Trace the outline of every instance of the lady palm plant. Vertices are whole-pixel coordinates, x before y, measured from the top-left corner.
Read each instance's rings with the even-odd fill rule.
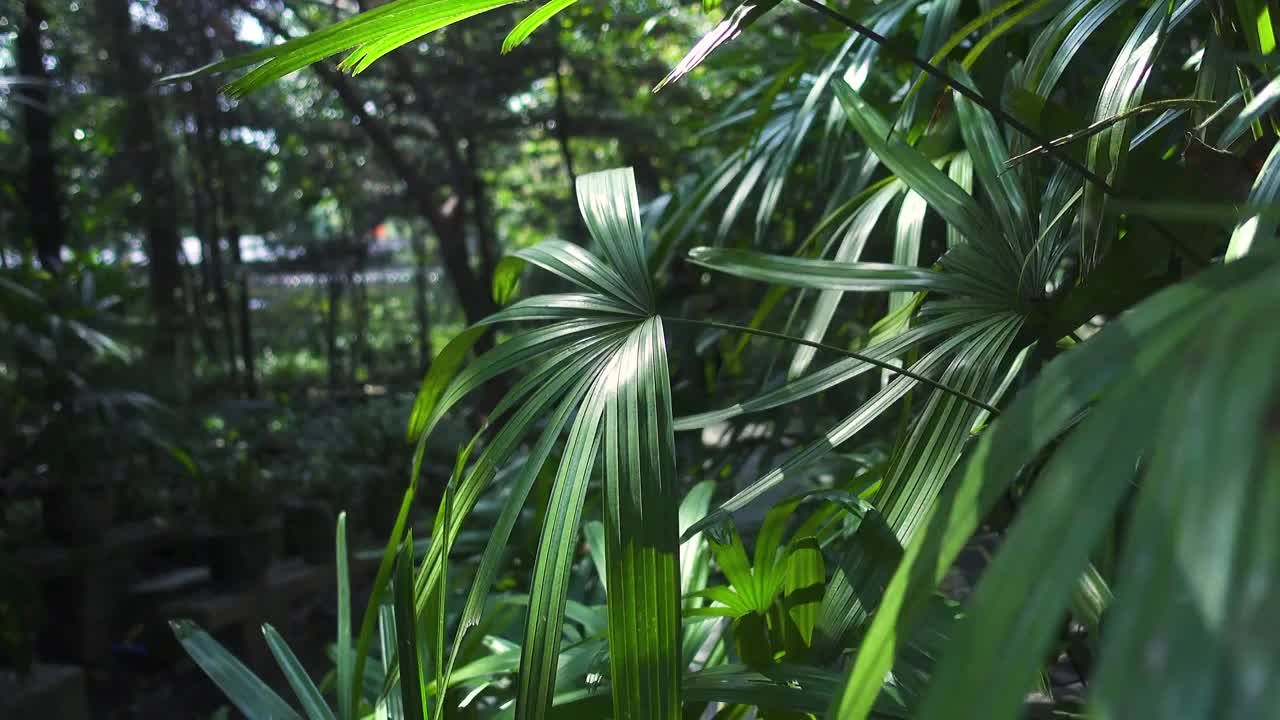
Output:
[[[1015,717],[1077,589],[1115,585],[1092,594],[1093,640],[1102,651],[1090,698],[1101,717],[1261,715],[1279,704],[1277,639],[1261,615],[1277,597],[1277,495],[1275,333],[1260,332],[1277,297],[1274,204],[1280,200],[1280,151],[1270,150],[1234,223],[1224,265],[1211,237],[1144,219],[1152,168],[1175,175],[1166,128],[1225,99],[1217,80],[1234,32],[1251,54],[1237,74],[1274,74],[1274,23],[1263,2],[1240,2],[1233,16],[1213,7],[1215,31],[1196,66],[1195,96],[1157,99],[1163,51],[1204,13],[1197,0],[1132,4],[1107,0],[990,3],[958,29],[961,2],[938,0],[919,24],[913,75],[893,122],[877,109],[868,79],[882,43],[920,3],[882,2],[863,21],[842,18],[855,31],[810,78],[791,66],[757,86],[758,107],[735,106],[718,128],[746,124],[746,140],[670,217],[650,254],[630,173],[619,169],[581,177],[577,194],[595,251],[553,240],[513,253],[494,282],[506,294],[525,263],[552,272],[576,290],[516,301],[445,347],[423,382],[409,427],[420,454],[357,641],[339,621],[338,717],[358,715],[356,690],[377,621],[400,642],[383,642],[384,678],[374,694],[396,717],[445,713],[444,691],[478,675],[468,667],[504,550],[544,467],[564,442],[543,512],[521,643],[504,645],[487,667],[519,671],[508,710],[518,718],[596,712],[592,687],[566,687],[565,676],[607,684],[614,718],[675,718],[683,704],[714,701],[846,718],[872,715]],[[677,519],[676,433],[794,404],[877,369],[885,371],[881,389],[709,514],[710,487]],[[714,234],[719,245],[758,191],[755,232],[742,245],[765,246],[786,185],[801,166],[817,166],[828,194],[810,240],[790,256],[725,246],[694,248],[687,259],[709,270],[774,285],[749,327],[662,315],[652,269],[663,269],[717,201],[732,189]],[[673,419],[666,327],[671,322],[766,335],[798,343],[785,382],[721,409]],[[729,525],[732,515],[853,438],[911,394],[923,395],[866,497],[833,494],[782,543],[797,497],[778,505],[760,529],[753,563]],[[262,64],[232,87],[242,92],[340,50],[355,48],[345,65],[357,71],[401,43],[501,3],[399,0],[319,33],[220,66]],[[421,565],[400,549],[426,437],[470,392],[512,370],[526,370],[488,417],[494,432],[471,463],[459,462]],[[451,653],[443,649],[450,548],[472,510],[526,443],[529,454],[507,477],[504,504],[457,620]],[[1090,104],[1085,126],[1051,142],[1027,126],[1052,127],[1055,97],[1100,27],[1133,16]],[[935,591],[957,555],[1001,497],[1026,497],[962,619]],[[605,617],[568,599],[580,520],[593,477],[601,478],[602,523],[586,532],[605,590]],[[825,343],[845,296],[886,292],[888,311],[860,353]],[[1278,85],[1265,76],[1236,93],[1248,101],[1219,137],[1224,150],[1245,135],[1262,138]],[[1011,70],[985,95],[969,72],[1001,39],[1031,27]],[[789,287],[816,295],[798,336],[766,331],[762,319]],[[672,74],[675,80],[774,4],[741,7]],[[898,207],[892,264],[862,261],[879,222]],[[725,582],[706,588],[707,568],[690,568],[702,530],[727,541],[714,547]],[[490,351],[467,363],[471,345],[492,327],[531,322]],[[933,216],[945,223],[945,252],[933,266],[917,266]],[[568,2],[538,9],[512,33],[514,45]],[[727,662],[719,617],[729,617],[740,663]],[[1073,333],[1096,317],[1104,329],[1087,339]],[[818,349],[845,359],[813,369]],[[962,46],[967,52],[946,74],[937,69]],[[954,122],[964,149],[951,148],[945,131]],[[867,150],[853,163],[851,129]],[[1104,551],[1107,536],[1123,537],[1119,551]],[[1202,140],[1213,116],[1191,128]],[[1192,276],[1180,266],[1213,265]],[[381,607],[388,584],[396,601]]]
[[[495,469],[505,463],[535,419],[555,412],[508,501],[510,509],[482,557],[475,595],[481,598],[493,577],[484,578],[505,546],[506,536],[557,436],[567,425],[568,436],[548,503],[538,547],[521,661],[516,717],[538,717],[550,709],[558,661],[561,625],[583,501],[598,458],[603,460],[605,549],[608,563],[611,688],[617,717],[658,718],[679,715],[680,584],[677,569],[678,533],[673,513],[656,509],[676,507],[674,439],[664,330],[647,269],[636,190],[630,169],[585,175],[577,186],[583,217],[604,258],[564,241],[545,241],[514,256],[555,274],[579,288],[579,293],[537,296],[516,302],[482,324],[547,320],[550,324],[515,336],[475,360],[443,387],[435,370],[427,377],[414,414],[414,430],[424,441],[437,421],[470,391],[506,371],[540,361],[501,401],[492,418],[514,411],[458,488],[456,509],[438,528],[451,538]],[[444,554],[430,554],[420,575],[428,588]],[[475,340],[482,327],[457,338],[445,354]],[[464,610],[463,631],[470,620]]]

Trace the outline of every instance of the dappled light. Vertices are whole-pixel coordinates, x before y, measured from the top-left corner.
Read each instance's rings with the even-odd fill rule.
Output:
[[[667,720],[1272,718],[1280,700],[1280,342],[1280,15],[1274,0],[873,0],[538,0],[13,0],[0,8],[0,719],[396,720],[597,718]]]

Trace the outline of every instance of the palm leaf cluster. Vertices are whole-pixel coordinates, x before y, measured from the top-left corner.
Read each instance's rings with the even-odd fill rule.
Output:
[[[309,718],[354,717],[365,707],[396,717],[443,716],[451,698],[499,697],[497,712],[530,719],[555,715],[672,718],[717,702],[729,718],[749,711],[859,717],[1017,717],[1059,643],[1065,613],[1086,624],[1099,665],[1091,672],[1088,702],[1099,717],[1261,717],[1280,704],[1280,639],[1264,615],[1280,594],[1277,338],[1268,315],[1280,299],[1274,206],[1280,199],[1276,66],[1274,5],[1065,0],[965,3],[878,2],[841,42],[768,71],[709,127],[705,136],[735,138],[708,172],[685,183],[647,238],[631,172],[618,169],[581,177],[576,190],[593,250],[553,239],[514,253],[498,270],[494,286],[505,299],[527,263],[549,272],[574,289],[517,300],[460,336],[441,352],[424,381],[409,426],[420,455],[357,640],[340,618],[336,715],[296,672],[281,638],[267,635]],[[872,391],[839,411],[776,465],[730,491],[704,479],[683,496],[676,436],[839,395],[858,380]],[[355,71],[404,42],[499,3],[399,0],[308,37],[214,67],[261,65],[232,86],[243,92],[337,51],[356,49],[344,64]],[[718,408],[674,418],[667,327],[675,324],[795,341],[787,372],[774,375],[771,361],[743,371],[765,388]],[[404,531],[427,436],[468,395],[512,370],[523,371],[490,414],[483,438],[462,454],[420,563]],[[705,271],[704,292],[723,292],[731,277],[768,285],[745,325],[660,313],[664,275],[680,258]],[[1196,142],[1223,164],[1258,151],[1245,198],[1174,221],[1163,211],[1197,197]],[[886,460],[823,490],[794,493],[801,476],[904,408]],[[257,714],[292,715],[194,627],[178,633],[215,680]],[[450,547],[479,504],[496,497],[500,510],[463,602],[450,604]],[[536,503],[539,541],[527,595],[490,595],[523,509]],[[1001,548],[962,607],[937,594],[956,559],[984,524],[999,526]],[[736,7],[663,82],[676,81],[763,19],[773,3]],[[577,603],[574,568],[584,533],[605,604]],[[840,322],[851,305],[879,316],[853,350]],[[490,624],[500,605],[521,608],[522,641],[504,640]],[[782,492],[747,544],[734,515]],[[892,66],[882,39],[914,30],[913,62]],[[570,2],[552,2],[515,29],[509,47]],[[510,331],[495,348],[468,361],[473,343],[497,326]],[[1007,503],[1017,505],[1006,528],[990,518]],[[581,522],[597,494],[601,522]],[[718,348],[740,361],[746,340]],[[1118,50],[1100,55],[1109,32]]]

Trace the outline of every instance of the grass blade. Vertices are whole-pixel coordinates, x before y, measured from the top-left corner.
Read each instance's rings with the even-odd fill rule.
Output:
[[[351,644],[351,601],[349,567],[349,557],[346,533],[346,512],[341,512],[338,517],[335,534],[335,558],[337,593],[337,693],[340,718],[347,720],[356,716],[356,705],[359,695],[355,687],[354,661]]]
[[[419,661],[414,593],[414,570],[412,534],[410,533],[400,548],[394,585],[394,595],[397,650],[401,695],[402,711],[406,720],[425,720],[425,695],[424,682]]]
[[[309,720],[333,720],[335,716],[324,700],[320,692],[283,637],[269,624],[264,624],[262,630],[267,643],[281,670],[301,704]]]
[[[194,661],[240,711],[250,718],[268,717],[283,720],[301,720],[300,716],[258,677],[211,636],[190,620],[176,620],[169,622],[176,637]]]

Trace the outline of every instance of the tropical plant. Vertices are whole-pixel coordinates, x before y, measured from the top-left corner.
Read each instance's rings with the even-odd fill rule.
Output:
[[[541,522],[521,641],[492,656],[518,672],[508,711],[520,719],[593,712],[596,686],[608,686],[614,718],[673,718],[701,703],[833,717],[1017,717],[1035,680],[1058,655],[1064,614],[1082,622],[1100,661],[1087,674],[1091,709],[1101,716],[1261,717],[1280,700],[1280,644],[1262,614],[1280,589],[1277,439],[1276,341],[1265,314],[1278,300],[1275,206],[1280,200],[1274,13],[1265,4],[1092,0],[986,3],[962,26],[960,1],[906,2],[878,3],[861,22],[815,0],[800,2],[854,32],[823,50],[818,74],[805,75],[813,55],[773,68],[711,127],[738,142],[713,169],[665,202],[650,249],[631,172],[617,169],[579,177],[576,194],[596,252],[556,239],[514,252],[494,273],[495,296],[509,302],[524,264],[534,264],[576,287],[572,292],[519,299],[463,333],[439,353],[422,385],[408,427],[418,455],[370,608],[386,593],[429,434],[466,396],[505,372],[527,368],[487,418],[494,431],[471,464],[459,460],[421,565],[402,549],[391,588],[398,642],[386,646],[380,703],[398,686],[403,716],[442,715],[462,650],[473,639],[521,508],[535,504]],[[715,428],[852,386],[876,369],[882,382],[778,463],[695,519],[675,516],[680,474],[705,466],[677,451],[677,431]],[[402,43],[502,3],[399,0],[309,36],[206,69],[259,66],[230,86],[240,94],[341,50],[355,49],[342,66],[357,72]],[[870,428],[901,406],[888,460],[819,494],[780,501],[758,527],[753,561],[731,521]],[[676,325],[717,338],[725,375],[749,375],[750,394],[723,408],[675,417],[668,355]],[[445,652],[451,548],[472,509],[537,427],[539,431],[510,485]],[[686,253],[703,270],[700,294],[730,293],[738,279],[771,285],[756,305],[693,318],[674,312],[665,277],[693,236],[715,239]],[[960,616],[936,590],[983,522],[1002,535],[999,549]],[[587,525],[608,619],[573,607],[574,559],[593,477],[600,477],[600,525]],[[359,714],[354,685],[370,649],[371,612],[353,649],[349,626],[338,629],[339,716]],[[741,4],[663,82],[676,81],[778,4]],[[749,334],[798,345],[784,376],[744,368]],[[708,536],[724,583],[690,582],[680,539]],[[468,363],[469,349],[497,325],[545,320],[549,324],[515,332]],[[846,334],[838,311],[852,296],[877,319],[869,331]],[[534,492],[561,435],[567,435],[544,502]],[[513,45],[566,4],[552,2],[513,31]],[[735,232],[739,217],[759,191],[753,233]],[[906,27],[917,31],[914,54],[889,38]],[[893,208],[898,214],[887,244],[877,225]],[[815,369],[817,350],[844,357]],[[565,668],[592,683],[565,687]],[[820,510],[796,514],[808,496]],[[789,318],[770,319],[791,298]]]

